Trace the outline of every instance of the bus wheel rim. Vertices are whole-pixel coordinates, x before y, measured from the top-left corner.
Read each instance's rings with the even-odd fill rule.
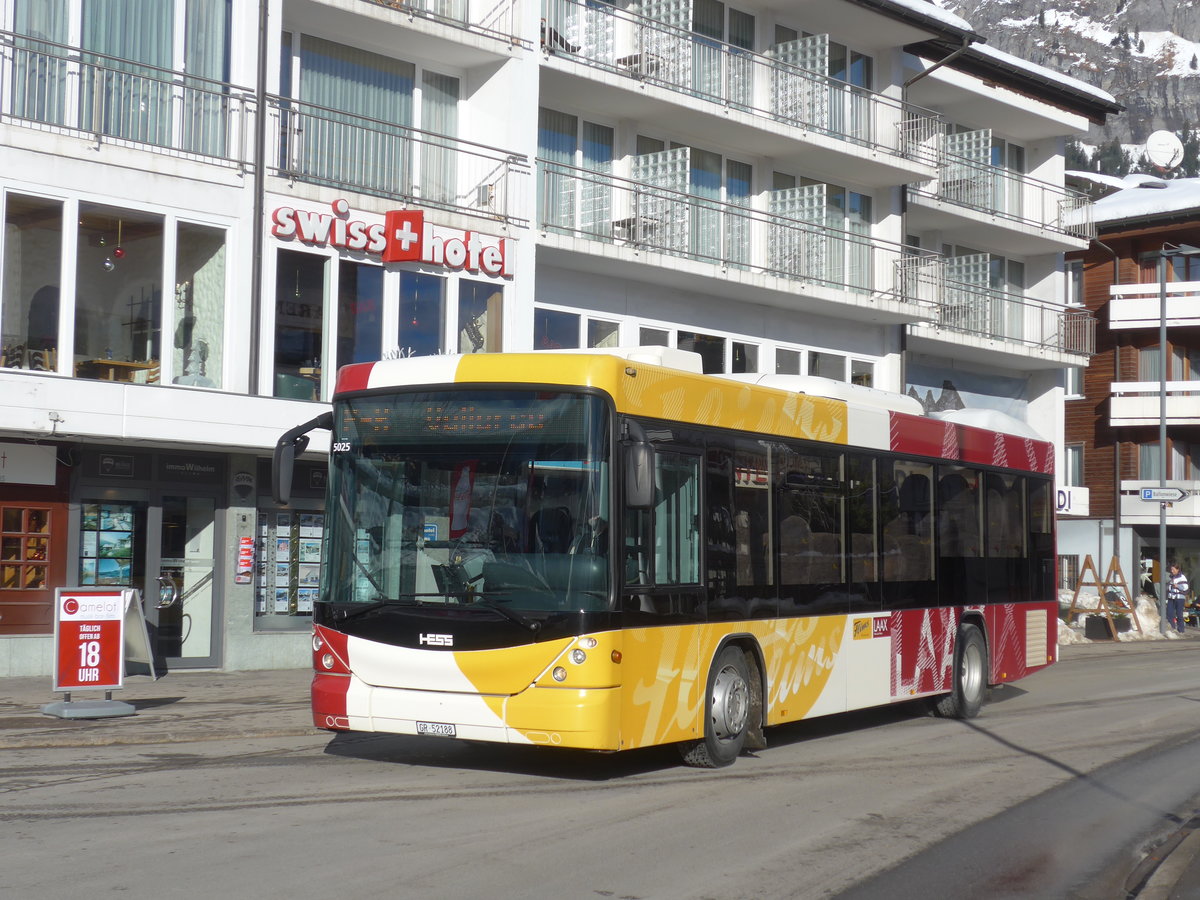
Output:
[[[713,687],[712,718],[714,736],[719,740],[728,740],[736,738],[745,729],[748,718],[750,701],[748,684],[734,666],[725,666],[716,676]]]
[[[973,643],[964,648],[961,666],[961,680],[963,693],[966,697],[973,698],[982,694],[983,678],[983,667],[982,654],[978,646]]]

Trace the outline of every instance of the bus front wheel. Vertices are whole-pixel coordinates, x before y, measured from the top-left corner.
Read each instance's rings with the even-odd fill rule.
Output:
[[[959,629],[954,653],[953,686],[951,693],[935,699],[932,707],[934,714],[941,717],[965,719],[975,717],[982,707],[987,687],[987,654],[986,643],[978,627],[965,622]]]
[[[715,768],[730,765],[742,751],[746,739],[752,703],[749,668],[742,650],[735,646],[728,646],[719,654],[710,670],[706,694],[705,738],[680,745],[680,751],[686,764],[703,768]]]

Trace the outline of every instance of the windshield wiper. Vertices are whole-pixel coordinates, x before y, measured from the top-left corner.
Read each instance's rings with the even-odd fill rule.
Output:
[[[405,597],[390,598],[378,596],[354,609],[342,609],[335,612],[334,617],[343,621],[359,617],[386,607],[395,606],[415,607],[422,605],[422,601],[416,599],[417,595]],[[436,594],[428,596],[441,596]]]
[[[492,600],[480,596],[471,605],[484,607],[497,612],[511,621],[535,633],[541,629],[543,623],[531,619],[501,605],[501,601]]]

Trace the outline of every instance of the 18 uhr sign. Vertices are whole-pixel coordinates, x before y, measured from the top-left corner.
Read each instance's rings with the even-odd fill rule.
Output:
[[[118,589],[91,591],[60,589],[57,596],[56,617],[56,640],[55,691],[67,691],[79,689],[112,689],[122,687],[123,671],[122,661],[125,591]]]

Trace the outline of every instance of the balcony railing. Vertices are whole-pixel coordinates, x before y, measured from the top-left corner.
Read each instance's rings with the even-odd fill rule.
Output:
[[[528,158],[460,139],[274,96],[268,98],[269,124],[273,129],[278,155],[269,165],[276,174],[301,182],[324,185],[444,210],[468,213],[520,225],[528,224],[528,213],[523,202],[527,189],[520,181],[531,173]]]
[[[598,68],[898,157],[935,165],[940,121],[936,113],[777,59],[695,34],[690,29],[690,20],[671,23],[641,15],[628,8],[629,0],[620,0],[614,5],[566,0],[542,0],[541,44],[544,51]]]
[[[1200,324],[1200,281],[1169,282],[1165,285],[1166,309],[1162,309],[1159,284],[1155,282],[1113,285],[1110,289],[1109,318],[1109,327],[1113,329],[1131,329],[1158,328],[1164,311],[1168,327],[1189,326],[1194,327]]]
[[[531,41],[520,36],[520,3],[516,0],[364,0],[370,3],[399,11],[412,17],[426,19],[513,44],[531,47]]]
[[[1115,382],[1111,383],[1110,425],[1114,427],[1158,425],[1164,411],[1168,425],[1179,426],[1200,425],[1200,380],[1182,381],[1168,381],[1166,385],[1167,396],[1164,410],[1161,395],[1161,385],[1159,381]]]
[[[961,156],[944,152],[938,167],[938,176],[931,181],[911,186],[913,193],[978,211],[1017,223],[1089,241],[1096,236],[1092,205],[1085,194],[1035,179],[1026,175]]]
[[[968,283],[947,279],[941,304],[937,306],[934,324],[945,330],[980,336],[990,340],[1002,341],[1090,357],[1095,354],[1096,320],[1089,310],[1072,307],[1065,307],[1032,301],[1022,296]]]
[[[1146,488],[1158,488],[1162,486],[1158,480],[1121,480],[1120,485],[1120,516],[1122,524],[1158,524],[1162,504],[1158,501],[1145,501],[1141,499],[1141,489]],[[1183,500],[1165,504],[1165,514],[1169,525],[1200,525],[1200,480],[1168,479],[1165,485],[1170,488],[1177,488],[1189,494]]]
[[[254,105],[253,92],[232,85],[8,32],[0,32],[0,72],[2,76],[0,115],[4,121],[60,133],[78,134],[101,142],[143,147],[177,156],[241,164],[252,161]]]
[[[936,275],[918,263],[933,257],[911,257],[911,249],[861,234],[754,209],[748,197],[745,204],[727,202],[539,159],[537,227],[542,230],[606,244],[625,246],[793,281],[913,303],[932,302],[937,292]]]

